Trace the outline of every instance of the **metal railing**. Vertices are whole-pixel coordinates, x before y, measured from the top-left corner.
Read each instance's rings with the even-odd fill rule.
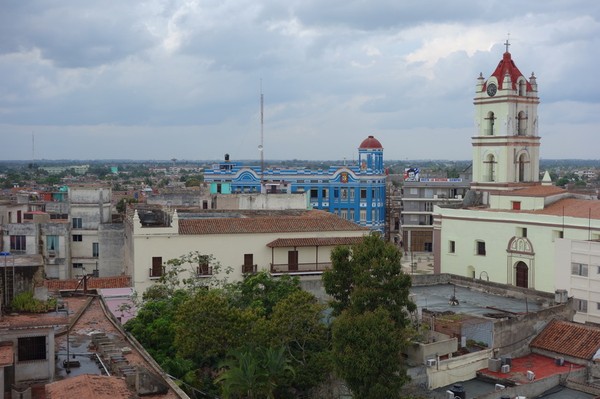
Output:
[[[271,273],[284,274],[292,274],[315,273],[321,273],[325,270],[331,268],[331,262],[319,262],[317,263],[305,263],[291,264],[287,263],[275,264],[273,262],[270,266]]]

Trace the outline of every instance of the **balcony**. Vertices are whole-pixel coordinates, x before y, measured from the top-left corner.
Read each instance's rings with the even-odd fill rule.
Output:
[[[248,265],[243,265],[241,266],[242,270],[242,274],[256,274],[257,272],[257,265],[255,264],[250,264]]]
[[[211,266],[207,265],[201,265],[197,267],[196,272],[196,276],[199,277],[209,277],[213,275],[213,270]]]
[[[160,278],[163,274],[163,268],[161,267],[160,269],[152,268],[149,269],[149,276],[151,279],[155,279]]]
[[[320,262],[318,263],[308,263],[288,264],[290,263],[276,264],[272,263],[270,266],[270,270],[271,274],[276,275],[288,274],[293,275],[306,275],[321,274],[325,270],[331,268],[331,262]]]

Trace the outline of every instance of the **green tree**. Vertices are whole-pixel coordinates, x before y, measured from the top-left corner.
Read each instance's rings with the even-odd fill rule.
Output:
[[[258,321],[258,316],[249,309],[243,310],[233,306],[222,290],[199,290],[188,300],[181,304],[177,310],[175,326],[175,343],[178,352],[182,357],[189,358],[201,365],[216,366],[219,360],[225,357],[228,351],[233,348],[239,348],[252,341],[252,335],[253,325]]]
[[[332,370],[329,329],[324,320],[325,306],[319,303],[313,295],[305,291],[296,291],[280,301],[274,308],[272,316],[268,322],[269,334],[272,344],[276,346],[280,345],[285,348],[295,370],[291,384],[297,389],[305,392],[324,381]]]
[[[351,247],[336,247],[332,252],[332,268],[323,274],[323,281],[326,292],[334,298],[331,303],[335,317],[332,326],[332,338],[334,367],[336,374],[346,381],[356,396],[362,398],[392,398],[399,397],[399,390],[408,379],[405,373],[400,351],[409,336],[410,313],[417,309],[409,297],[411,282],[410,277],[401,271],[401,253],[395,246],[382,240],[377,233],[365,237],[362,242]]]
[[[248,275],[243,281],[235,283],[229,286],[230,294],[236,305],[242,308],[252,308],[259,314],[267,316],[271,315],[275,305],[288,296],[296,292],[301,291],[300,282],[298,277],[284,275],[276,279],[272,278],[270,274],[264,270],[255,274]]]
[[[222,370],[216,382],[222,385],[224,398],[276,398],[275,393],[281,386],[288,375],[293,375],[294,371],[285,355],[285,347],[273,348],[269,347],[265,349],[245,349],[232,351],[232,356],[221,363]]]
[[[333,326],[333,355],[335,372],[344,379],[356,397],[362,399],[401,398],[401,387],[407,382],[408,378],[400,360],[400,353],[402,342],[396,322],[387,310],[379,308],[374,311],[367,311],[363,313],[355,314],[349,311],[345,311],[337,317]]]
[[[336,247],[331,254],[332,268],[323,272],[323,282],[326,292],[333,297],[331,304],[335,315],[339,315],[344,309],[349,309],[354,313],[361,313],[382,307],[388,311],[399,327],[406,327],[409,323],[409,313],[416,310],[416,306],[409,298],[411,283],[410,276],[402,272],[401,261],[401,252],[392,244],[382,240],[378,234],[372,234],[365,237],[362,242],[351,247],[343,246]]]

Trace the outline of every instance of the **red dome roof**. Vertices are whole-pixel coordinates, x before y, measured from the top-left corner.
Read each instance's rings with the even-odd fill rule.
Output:
[[[372,136],[369,136],[360,144],[359,149],[383,149],[383,148],[380,142]]]
[[[496,69],[491,75],[497,78],[498,84],[498,88],[503,90],[504,76],[509,75],[512,87],[510,88],[514,90],[516,89],[516,82],[518,81],[519,77],[523,76],[512,59],[511,55],[508,51],[503,54],[503,59],[499,63]],[[531,83],[526,80],[526,85],[527,91],[532,91]],[[484,83],[483,91],[485,91],[487,86],[487,81],[485,85]]]

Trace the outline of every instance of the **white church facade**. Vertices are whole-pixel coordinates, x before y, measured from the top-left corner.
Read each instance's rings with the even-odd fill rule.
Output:
[[[476,83],[476,95],[474,100],[476,133],[472,139],[473,155],[473,181],[461,207],[436,207],[434,225],[434,272],[449,273],[548,292],[565,289],[569,295],[590,298],[589,289],[582,289],[581,276],[574,274],[573,259],[579,259],[570,253],[556,256],[557,248],[573,248],[562,241],[589,242],[600,239],[600,201],[573,194],[552,185],[548,174],[540,181],[539,159],[540,141],[538,118],[539,102],[537,80],[533,73],[528,79],[523,76],[512,59],[507,43],[507,49],[497,67],[487,79],[480,75]],[[600,259],[588,256],[588,264],[592,260],[597,263],[588,267],[599,276],[598,285],[588,284],[589,288],[599,293],[594,296],[596,303],[587,307],[597,309],[600,317]]]

